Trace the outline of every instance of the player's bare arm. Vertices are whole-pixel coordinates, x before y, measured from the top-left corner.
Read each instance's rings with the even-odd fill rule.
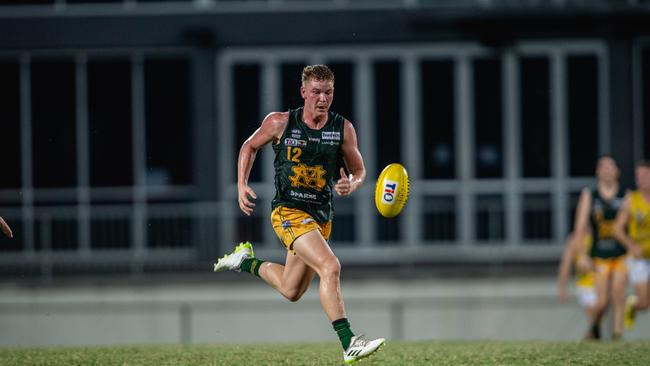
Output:
[[[579,241],[575,233],[571,233],[567,239],[566,242],[558,270],[557,276],[558,280],[559,298],[560,302],[564,302],[568,299],[567,290],[567,285],[569,281],[569,277],[571,270],[571,264],[580,254],[585,252],[584,241],[585,240]]]
[[[574,224],[573,239],[574,245],[579,245],[581,248],[584,247],[585,239],[586,234],[590,232],[591,228],[590,227],[589,219],[592,203],[592,196],[590,188],[584,188],[581,193],[576,209],[576,214]],[[593,265],[590,257],[584,250],[574,251],[574,256],[576,256],[578,270],[585,271],[591,270]]]
[[[344,134],[344,140],[341,148],[344,160],[350,174],[348,177],[342,167],[340,172],[341,177],[337,182],[334,188],[339,195],[346,196],[357,190],[362,185],[366,175],[366,171],[362,156],[358,148],[356,132],[351,122],[345,119]]]
[[[13,238],[13,235],[12,231],[9,226],[6,222],[1,216],[0,218],[0,228],[5,235],[10,238]]]
[[[614,238],[622,244],[633,257],[642,258],[642,250],[641,246],[629,237],[626,232],[625,227],[629,218],[630,198],[629,193],[626,193],[624,200],[617,213],[614,225],[613,232]]]
[[[567,240],[565,246],[561,260],[558,270],[558,288],[559,292],[558,297],[560,302],[564,302],[568,299],[567,292],[567,286],[570,272],[571,262],[573,261],[576,248],[575,247],[576,240],[575,239],[575,235],[572,233]]]
[[[238,175],[238,200],[239,206],[243,213],[249,216],[252,214],[255,204],[252,200],[256,199],[257,196],[253,189],[248,185],[248,181],[253,164],[258,150],[270,142],[276,143],[281,136],[286,126],[288,119],[288,112],[272,112],[262,122],[259,128],[243,143],[239,154],[237,167]]]
[[[576,208],[576,212],[574,222],[574,228],[573,232],[576,240],[580,241],[584,241],[584,236],[589,228],[589,216],[591,208],[592,201],[591,192],[588,188],[584,188],[581,192],[578,203]]]

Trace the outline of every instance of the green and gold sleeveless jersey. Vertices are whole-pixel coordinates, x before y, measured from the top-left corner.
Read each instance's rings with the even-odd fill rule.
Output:
[[[643,195],[640,191],[637,190],[630,193],[629,200],[629,215],[627,228],[630,238],[639,243],[643,250],[643,257],[646,259],[650,259],[650,202],[646,201]]]
[[[338,168],[341,160],[341,147],[344,136],[344,118],[333,112],[328,112],[328,119],[324,126],[318,130],[311,129],[303,122],[302,117],[303,108],[289,110],[289,116],[287,125],[279,142],[273,146],[275,153],[274,165],[276,194],[272,202],[272,209],[282,206],[301,210],[309,214],[319,223],[325,223],[333,218],[332,198],[333,184],[340,176]]]
[[[616,196],[609,201],[604,200],[600,195],[597,188],[592,190],[592,201],[590,218],[592,231],[593,242],[590,253],[591,257],[604,258],[611,258],[620,256],[626,253],[625,248],[613,238],[613,229],[616,215],[618,210],[622,204],[624,195],[624,190],[620,189]]]

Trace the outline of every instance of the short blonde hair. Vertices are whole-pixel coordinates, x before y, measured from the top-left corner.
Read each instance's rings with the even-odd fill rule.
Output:
[[[334,84],[334,74],[329,67],[325,65],[320,64],[318,65],[311,65],[304,67],[302,73],[301,80],[303,84],[307,81],[311,79],[318,81],[332,81]]]

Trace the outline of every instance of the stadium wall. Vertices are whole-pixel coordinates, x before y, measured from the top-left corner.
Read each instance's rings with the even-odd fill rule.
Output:
[[[108,344],[302,342],[331,342],[335,340],[328,321],[323,315],[314,285],[298,303],[285,302],[273,290],[258,283],[235,282],[231,284],[175,285],[157,285],[140,288],[131,286],[26,288],[3,286],[0,291],[0,346],[104,345]],[[343,290],[347,308],[354,329],[372,335],[385,336],[390,340],[543,340],[552,341],[581,339],[587,324],[574,299],[565,304],[557,304],[555,282],[550,280],[510,279],[445,280],[434,278],[408,281],[392,280],[345,280]],[[625,334],[626,339],[650,339],[650,317],[640,315],[633,330]],[[607,318],[603,337],[609,338]]]

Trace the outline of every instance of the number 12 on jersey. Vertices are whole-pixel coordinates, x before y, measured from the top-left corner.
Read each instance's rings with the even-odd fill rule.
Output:
[[[301,156],[302,152],[302,150],[298,147],[294,147],[288,146],[287,149],[287,160],[299,163],[300,161],[299,157]]]

